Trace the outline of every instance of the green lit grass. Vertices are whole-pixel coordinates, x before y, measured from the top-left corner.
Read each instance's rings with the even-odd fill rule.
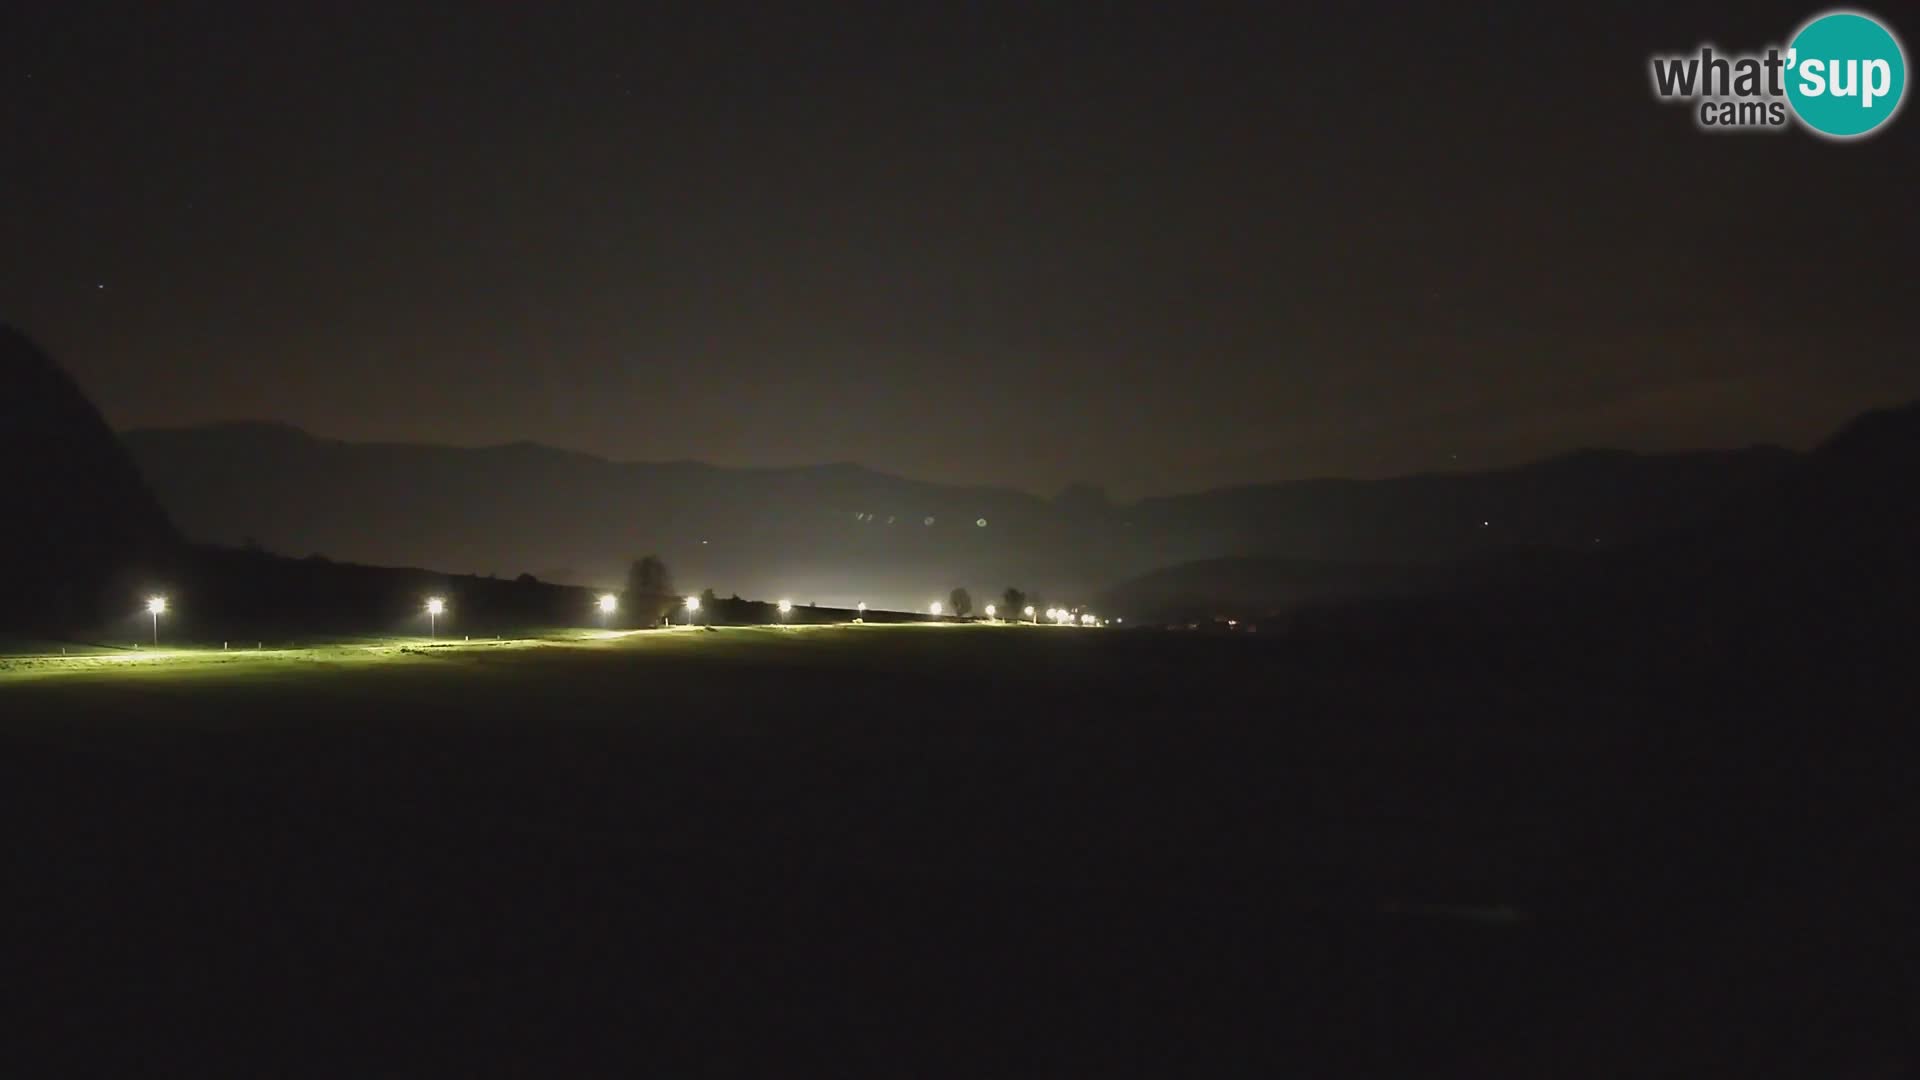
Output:
[[[693,628],[681,627],[637,630],[541,629],[510,637],[467,638],[370,637],[291,647],[243,644],[227,648],[169,645],[128,647],[22,642],[0,653],[0,686],[31,679],[148,679],[178,677],[238,677],[429,664],[440,670],[514,652],[567,650],[611,654],[632,650],[671,655],[706,656],[736,655],[744,650],[805,648],[812,655],[857,642],[872,643],[903,635],[1033,632],[1033,627],[931,623]]]

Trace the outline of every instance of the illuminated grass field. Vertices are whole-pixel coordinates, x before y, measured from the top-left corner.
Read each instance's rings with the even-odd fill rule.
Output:
[[[359,638],[296,646],[246,642],[216,648],[203,645],[111,647],[37,643],[0,651],[0,686],[46,677],[126,679],[183,677],[213,680],[260,675],[284,676],[291,671],[352,673],[421,662],[442,673],[463,663],[479,667],[497,666],[504,654],[538,651],[539,655],[519,658],[535,673],[545,665],[563,663],[567,652],[584,653],[610,664],[668,656],[722,658],[757,649],[756,661],[780,662],[838,652],[908,644],[894,635],[920,633],[1076,634],[1094,632],[1072,627],[908,623],[904,624],[669,628],[640,630],[530,629],[518,636],[470,638],[453,635],[438,640],[409,636]]]
[[[0,660],[0,722],[18,859],[37,868],[23,905],[46,923],[46,980],[80,962],[119,965],[110,1010],[141,1010],[180,991],[265,1023],[265,1012],[227,989],[292,969],[303,1010],[356,1023],[367,968],[409,1001],[466,1001],[499,1029],[691,1002],[687,1025],[702,1046],[767,1039],[829,1055],[848,1037],[904,1048],[950,1039],[968,1067],[991,1070],[1008,1046],[964,1032],[1038,1023],[1126,1060],[1126,1033],[1169,1015],[1165,994],[1201,1004],[1168,1039],[1202,1040],[1213,1023],[1271,1030],[1273,1061],[1305,1048],[1337,1058],[1361,1025],[1391,1024],[1412,1054],[1474,1036],[1535,1006],[1513,989],[1536,961],[1543,883],[1529,867],[1566,839],[1514,804],[1575,797],[1568,761],[1592,747],[1520,735],[1538,703],[1507,695],[1490,717],[1488,690],[1469,681],[1414,689],[1291,660],[1278,641],[1008,626],[877,625],[576,633],[494,642],[360,642],[290,650],[191,651]],[[1022,1013],[1000,991],[1013,982],[1037,990]],[[1299,1002],[1281,1023],[1267,1015],[1276,996]]]

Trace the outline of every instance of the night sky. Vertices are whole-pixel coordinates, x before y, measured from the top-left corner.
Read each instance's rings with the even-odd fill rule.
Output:
[[[737,466],[853,461],[918,478],[1051,490],[1084,479],[1126,497],[1240,482],[1497,465],[1594,444],[1646,449],[1812,441],[1858,410],[1919,396],[1920,116],[1911,107],[1876,139],[1839,146],[1803,133],[1707,135],[1648,89],[1649,53],[1779,43],[1817,8],[1766,3],[1431,5],[1068,5],[686,5],[142,4],[109,15],[29,0],[0,19],[0,314],[43,339],[120,428],[245,419],[279,420],[337,438],[485,444],[528,439],[625,459],[697,458]]]

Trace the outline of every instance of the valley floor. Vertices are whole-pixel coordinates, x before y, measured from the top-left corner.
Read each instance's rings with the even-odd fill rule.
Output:
[[[449,1071],[902,1075],[1327,1074],[1622,1075],[1622,1066],[1725,1060],[1721,1039],[1820,989],[1801,953],[1759,949],[1761,972],[1688,1021],[1660,1003],[1693,991],[1703,925],[1764,935],[1776,924],[1724,908],[1703,917],[1686,888],[1724,904],[1717,877],[1673,881],[1672,904],[1655,911],[1618,856],[1680,765],[1646,764],[1646,719],[1618,692],[1478,671],[1395,675],[1362,658],[1304,661],[1279,639],[990,626],[916,625],[657,631],[468,643],[366,642],[310,649],[11,659],[0,664],[0,806],[13,826],[9,969],[33,1000],[12,1018],[40,1049],[80,1065],[149,1068],[162,1061],[288,1074]],[[1775,1062],[1874,1060],[1888,1018],[1853,1012],[1747,1036]]]

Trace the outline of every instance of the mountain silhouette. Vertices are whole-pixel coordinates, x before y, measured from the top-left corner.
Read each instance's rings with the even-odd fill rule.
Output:
[[[1216,533],[1238,528],[1238,542],[1251,550],[1286,550],[1293,558],[1258,556],[1198,560],[1155,569],[1102,591],[1100,606],[1160,621],[1284,616],[1305,607],[1473,592],[1473,605],[1515,615],[1527,596],[1539,601],[1531,623],[1545,630],[1557,605],[1609,610],[1637,604],[1644,609],[1624,622],[1670,620],[1654,611],[1667,597],[1712,594],[1716,604],[1764,619],[1788,618],[1787,600],[1810,602],[1852,580],[1863,604],[1877,604],[1862,576],[1903,583],[1913,572],[1901,553],[1920,541],[1920,502],[1913,493],[1920,470],[1920,404],[1865,413],[1805,455],[1764,446],[1742,451],[1648,456],[1589,450],[1502,472],[1422,476],[1375,482],[1325,482],[1273,491],[1245,517],[1221,516],[1210,525]],[[1188,498],[1195,519],[1224,509]],[[1483,506],[1490,516],[1461,524],[1461,510]],[[1426,623],[1417,604],[1397,616]],[[1380,611],[1368,623],[1392,621]],[[1472,543],[1476,528],[1487,543]]]
[[[19,330],[0,323],[0,457],[15,465],[0,523],[0,554],[6,569],[0,580],[0,620],[13,630],[48,629],[81,625],[128,606],[133,591],[142,585],[142,567],[168,555],[179,542],[164,510],[145,484],[131,457],[87,397],[45,351]]]
[[[848,464],[774,469],[717,467],[694,462],[624,463],[528,443],[471,449],[411,444],[358,444],[319,438],[281,424],[229,424],[126,433],[125,440],[186,533],[197,540],[237,545],[251,539],[273,550],[387,565],[419,565],[454,572],[532,573],[556,581],[614,585],[637,552],[660,552],[684,585],[752,596],[802,595],[825,602],[919,607],[958,584],[986,596],[1014,584],[1063,600],[1084,599],[1116,581],[1176,563],[1236,556],[1349,563],[1438,563],[1511,548],[1577,549],[1626,541],[1684,524],[1744,491],[1777,481],[1801,456],[1777,447],[1660,455],[1591,450],[1513,469],[1364,481],[1324,480],[1242,487],[1116,505],[1085,486],[1051,500],[1009,489],[923,483]]]

